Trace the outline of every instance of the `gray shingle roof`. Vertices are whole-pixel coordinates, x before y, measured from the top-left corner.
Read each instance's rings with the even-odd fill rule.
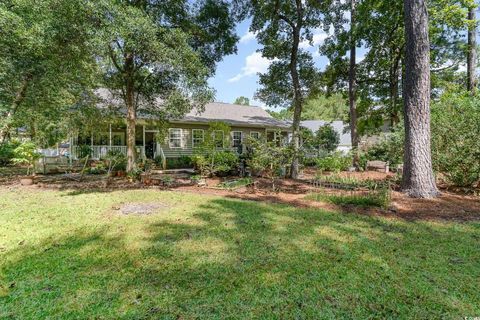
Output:
[[[279,128],[288,130],[291,126],[290,122],[276,119],[271,116],[268,112],[260,107],[252,106],[248,106],[218,102],[213,102],[205,105],[204,112],[199,112],[195,109],[186,114],[183,118],[169,120],[174,123],[207,123],[216,121],[220,121],[232,125],[254,127]],[[95,91],[96,96],[102,101],[97,105],[104,108],[111,106],[117,109],[121,113],[125,115],[126,111],[122,100],[112,95],[108,89],[99,89]],[[140,111],[138,114],[138,118],[152,119],[152,116],[145,114]],[[161,108],[161,102],[158,101],[159,108]]]
[[[341,121],[331,121],[331,122],[320,120],[306,120],[301,122],[301,126],[310,129],[314,134],[322,126],[327,125],[325,124],[330,124],[340,136],[340,146],[351,146],[351,139],[349,126],[345,124]]]

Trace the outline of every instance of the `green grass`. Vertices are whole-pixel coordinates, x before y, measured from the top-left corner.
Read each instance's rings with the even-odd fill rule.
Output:
[[[341,194],[329,194],[321,192],[308,194],[305,198],[311,200],[323,202],[327,202],[332,203],[338,205],[352,205],[366,207],[374,207],[387,208],[390,203],[390,190],[385,188],[373,191],[372,190],[367,193],[361,194],[349,193]]]
[[[217,185],[216,188],[223,189],[232,190],[252,184],[253,180],[251,178],[245,177],[247,178],[240,178],[235,180],[231,180],[223,182]]]
[[[152,190],[121,191],[108,193],[94,192],[43,191],[38,189],[0,188],[0,319],[252,319],[405,318],[458,318],[480,315],[480,223],[415,222],[266,204],[198,195]],[[112,208],[126,202],[159,202],[169,207],[151,215],[122,215]]]

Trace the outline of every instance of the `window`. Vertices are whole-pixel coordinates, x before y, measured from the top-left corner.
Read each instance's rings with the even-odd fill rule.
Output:
[[[242,132],[240,131],[232,131],[232,135],[233,147],[237,148],[242,146]]]
[[[220,130],[217,130],[213,132],[213,136],[216,148],[221,149],[225,148],[224,147],[224,132]]]
[[[169,131],[169,147],[172,148],[182,148],[182,129],[180,128],[170,128]]]
[[[200,145],[204,140],[204,130],[202,129],[192,129],[192,141],[193,147]]]
[[[251,138],[256,139],[254,140],[259,140],[260,138],[260,132],[255,131],[251,131],[250,134]]]

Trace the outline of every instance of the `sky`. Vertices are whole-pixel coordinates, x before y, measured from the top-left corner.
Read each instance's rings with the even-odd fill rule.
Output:
[[[254,35],[249,30],[250,21],[246,20],[237,26],[236,31],[241,40],[237,45],[237,54],[227,56],[218,64],[215,76],[209,80],[210,85],[216,90],[216,95],[215,100],[220,102],[233,103],[236,98],[240,96],[244,96],[250,99],[250,104],[263,107],[266,107],[262,102],[254,100],[254,94],[258,87],[258,73],[265,73],[271,61],[262,57],[260,52],[256,51],[262,47],[257,42]],[[301,43],[301,48],[308,50],[312,53],[315,61],[318,67],[323,70],[328,62],[328,58],[320,56],[318,52],[318,45],[321,44],[327,35],[323,30],[315,30],[313,40],[315,47],[310,46],[308,43]]]

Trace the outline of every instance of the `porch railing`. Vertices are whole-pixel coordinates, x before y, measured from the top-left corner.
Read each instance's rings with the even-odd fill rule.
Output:
[[[88,146],[91,150],[91,159],[99,160],[106,157],[107,153],[110,151],[117,152],[127,155],[127,146],[119,146],[97,145]],[[72,157],[75,159],[82,157],[80,150],[81,146],[73,146],[72,151]],[[137,153],[140,158],[145,158],[145,151],[143,146],[136,146]]]

